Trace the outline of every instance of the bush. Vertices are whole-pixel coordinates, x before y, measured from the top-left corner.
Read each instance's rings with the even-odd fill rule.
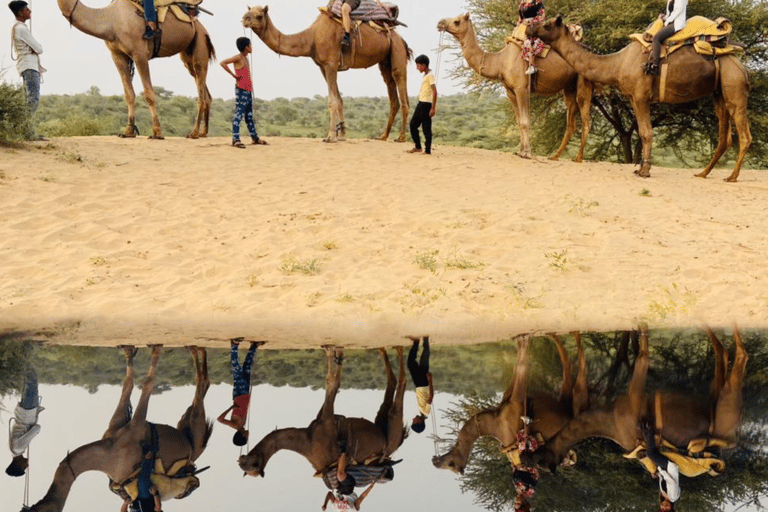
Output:
[[[92,118],[79,115],[71,115],[64,119],[53,119],[46,121],[40,123],[38,130],[48,136],[55,137],[80,136],[86,136],[101,135],[103,128],[102,123],[97,119]]]
[[[30,128],[31,117],[27,108],[25,95],[23,87],[11,85],[3,80],[0,84],[0,142],[12,142],[24,139]],[[0,69],[0,80],[4,74],[5,70]]]

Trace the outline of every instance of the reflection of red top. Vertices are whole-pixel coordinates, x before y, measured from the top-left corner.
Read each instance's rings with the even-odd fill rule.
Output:
[[[252,83],[249,68],[247,65],[243,67],[235,70],[236,75],[238,78],[236,86],[238,88],[247,91],[252,91]]]
[[[234,408],[232,412],[232,416],[238,416],[246,419],[250,400],[250,394],[245,394],[234,398]]]

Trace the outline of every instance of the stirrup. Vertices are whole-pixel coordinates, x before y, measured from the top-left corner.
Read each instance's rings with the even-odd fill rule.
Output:
[[[525,72],[526,75],[532,75],[536,72],[536,68],[534,66],[530,65],[529,65],[528,69]]]
[[[645,66],[645,73],[648,75],[654,76],[658,76],[660,73],[660,68],[659,64],[649,60]]]
[[[347,47],[351,46],[351,42],[350,35],[349,33],[345,33],[345,34],[341,41],[341,46],[343,47]]]

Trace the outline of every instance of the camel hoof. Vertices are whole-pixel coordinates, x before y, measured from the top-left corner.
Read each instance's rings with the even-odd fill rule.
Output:
[[[528,159],[532,159],[532,155],[529,153],[517,152],[516,155],[517,156],[521,158]]]
[[[335,143],[338,141],[334,138],[328,137],[321,140],[326,143]]]
[[[126,133],[122,133],[124,134],[118,134],[117,136],[120,138],[136,138],[136,134]]]
[[[583,158],[579,157],[575,158],[574,158],[573,162],[578,163],[583,163]]]
[[[201,136],[199,134],[191,133],[187,135],[186,138],[193,139],[197,139]]]
[[[737,178],[733,178],[729,177],[724,179],[725,182],[729,182],[733,183],[737,182]]]
[[[650,171],[648,170],[638,169],[640,170],[635,170],[634,173],[635,174],[639,177],[645,178],[649,178],[650,176]]]
[[[406,138],[403,136],[401,136],[394,140],[394,142],[401,143],[402,143],[406,142]]]
[[[559,161],[559,155],[554,155],[548,158],[551,161]]]
[[[163,140],[165,139],[164,136],[160,135],[151,135],[153,136],[149,136],[148,139],[153,140]]]

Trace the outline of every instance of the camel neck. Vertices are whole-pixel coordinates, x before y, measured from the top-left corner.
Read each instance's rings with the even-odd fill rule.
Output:
[[[94,37],[107,41],[109,41],[115,38],[115,33],[112,25],[119,16],[118,12],[124,3],[129,3],[125,0],[117,0],[102,8],[91,8],[84,4],[79,0],[58,0],[58,4],[61,12],[69,21],[71,25],[83,32]]]
[[[265,44],[276,53],[287,56],[300,57],[311,56],[312,48],[312,37],[308,29],[298,33],[287,35],[280,32],[268,18],[264,33],[259,35]]]
[[[500,64],[502,52],[489,53],[483,50],[478,42],[474,26],[470,23],[469,27],[463,37],[459,39],[462,53],[470,67],[482,76],[486,78],[497,79],[501,78],[501,66]]]
[[[309,458],[311,445],[308,429],[304,428],[285,428],[273,431],[265,436],[254,449],[262,454],[264,458],[264,465],[276,453],[281,450],[290,450],[300,454],[306,458]]]
[[[618,85],[618,78],[623,58],[622,51],[607,55],[600,55],[592,53],[570,35],[564,32],[559,38],[553,41],[551,45],[576,72],[591,81],[611,85]]]

